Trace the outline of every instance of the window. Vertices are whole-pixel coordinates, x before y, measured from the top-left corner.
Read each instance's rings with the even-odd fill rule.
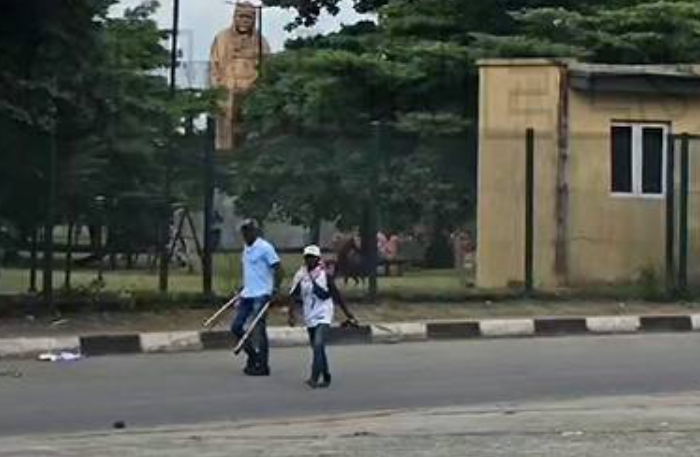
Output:
[[[667,146],[667,138],[668,126],[660,124],[614,124],[611,129],[611,190],[613,194],[621,194],[641,196],[659,196],[663,194],[665,189],[665,158]]]

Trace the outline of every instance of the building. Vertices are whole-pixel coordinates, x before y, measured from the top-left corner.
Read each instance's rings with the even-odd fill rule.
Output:
[[[525,130],[531,127],[535,131],[534,176],[534,287],[545,290],[635,281],[642,272],[654,272],[663,279],[666,254],[666,171],[669,148],[678,144],[672,134],[700,132],[700,66],[629,66],[585,64],[574,61],[539,59],[480,61],[480,104],[478,194],[477,267],[476,283],[478,287],[494,289],[522,286],[524,281],[525,243]],[[693,257],[700,259],[700,218],[691,217],[689,229],[690,247],[690,277],[700,278],[700,262],[692,262]],[[690,174],[690,208],[700,187],[700,167],[691,159]],[[692,141],[690,157],[700,150]]]

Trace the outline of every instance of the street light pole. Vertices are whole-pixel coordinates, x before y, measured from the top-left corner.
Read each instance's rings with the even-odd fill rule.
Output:
[[[170,77],[170,96],[174,98],[176,87],[176,74],[178,59],[178,44],[179,26],[180,4],[180,0],[173,0],[173,22],[171,36]]]
[[[373,150],[370,156],[371,168],[370,197],[370,201],[367,209],[368,213],[368,232],[370,244],[365,251],[369,254],[368,264],[369,266],[368,297],[372,302],[376,300],[378,289],[378,283],[377,272],[379,261],[379,256],[377,242],[378,225],[379,179],[379,171],[378,166],[382,148],[383,125],[381,120],[373,122],[374,132],[374,141]]]
[[[55,112],[54,114],[54,125],[48,134],[48,143],[47,184],[46,217],[44,229],[44,248],[43,281],[43,297],[47,309],[52,310],[54,305],[53,284],[54,239],[53,233],[55,218],[56,184],[56,151]]]
[[[168,291],[168,277],[170,256],[168,246],[169,225],[171,212],[170,204],[171,196],[172,162],[172,141],[168,141],[166,147],[169,148],[166,152],[163,202],[164,208],[161,232],[159,276],[159,288],[160,292],[164,293]],[[170,78],[169,94],[171,99],[175,99],[176,89],[176,74],[178,63],[178,42],[179,28],[180,0],[173,0],[173,23],[171,33]]]
[[[203,294],[210,298],[212,294],[213,260],[213,252],[215,248],[213,237],[214,189],[215,157],[214,159],[215,141],[215,125],[214,120],[211,116],[207,116],[207,121],[204,144],[204,241],[204,253],[202,261]]]

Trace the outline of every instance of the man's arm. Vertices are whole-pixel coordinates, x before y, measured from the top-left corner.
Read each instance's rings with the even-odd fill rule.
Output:
[[[339,306],[345,315],[348,321],[352,323],[357,323],[355,318],[351,311],[349,310],[345,301],[336,285],[334,279],[328,275],[328,288],[333,302]]]
[[[282,282],[284,278],[284,271],[281,262],[281,260],[273,246],[269,243],[265,243],[266,247],[264,254],[264,258],[267,264],[273,273],[273,295],[278,295],[281,289]]]
[[[273,295],[279,294],[284,276],[284,270],[280,262],[276,262],[278,263],[273,264],[271,268],[273,269],[274,277]]]
[[[295,311],[298,306],[300,306],[301,300],[300,286],[301,285],[297,284],[290,294],[290,303],[288,307],[287,321],[290,327],[294,327],[296,322],[296,318]]]

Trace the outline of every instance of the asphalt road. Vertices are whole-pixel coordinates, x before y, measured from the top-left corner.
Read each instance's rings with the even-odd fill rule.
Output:
[[[152,355],[94,358],[72,363],[53,363],[0,361],[0,374],[16,369],[23,374],[18,378],[0,375],[0,436],[53,432],[72,432],[110,429],[115,421],[124,421],[128,427],[203,423],[215,421],[234,421],[409,408],[428,408],[545,400],[573,399],[591,396],[656,394],[696,391],[700,386],[700,335],[693,334],[498,340],[342,347],[330,348],[335,385],[328,391],[310,391],[302,384],[309,359],[307,350],[296,348],[273,350],[273,375],[269,378],[247,378],[240,372],[240,362],[224,351],[171,355]]]

